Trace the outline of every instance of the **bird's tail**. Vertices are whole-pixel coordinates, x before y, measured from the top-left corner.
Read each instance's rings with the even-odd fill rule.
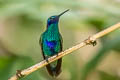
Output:
[[[61,72],[62,59],[63,58],[61,58],[57,60],[57,62],[56,66],[52,66],[52,63],[47,65],[46,67],[49,74],[54,77],[57,77]],[[54,62],[53,61],[53,63],[54,63]]]

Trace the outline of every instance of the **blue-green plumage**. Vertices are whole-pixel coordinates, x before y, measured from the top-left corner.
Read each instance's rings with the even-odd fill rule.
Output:
[[[61,51],[61,49],[62,45],[61,47],[62,42],[62,38],[59,32],[58,27],[58,23],[54,23],[56,24],[51,24],[48,28],[41,36],[42,40],[41,38],[43,50],[44,51],[44,55],[49,56],[54,56],[52,55],[56,54]]]
[[[60,52],[62,51],[62,37],[59,31],[58,25],[59,19],[59,17],[63,14],[69,10],[67,10],[65,11],[64,12],[60,14],[55,16],[50,16],[52,17],[48,18],[47,24],[47,28],[45,32],[41,35],[40,40],[41,47],[44,60],[45,59],[46,59],[51,56],[56,55]],[[55,77],[59,75],[61,71],[62,58],[60,59],[56,60],[58,61],[52,62],[52,63],[47,65],[46,67],[48,71],[51,76],[55,76]]]

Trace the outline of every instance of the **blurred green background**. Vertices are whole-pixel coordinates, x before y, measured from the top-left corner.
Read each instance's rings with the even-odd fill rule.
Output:
[[[63,40],[64,50],[78,43],[79,43],[90,36],[106,28],[119,22],[120,22],[120,0],[0,0],[0,80],[6,80],[10,77],[16,73],[16,70],[23,69],[27,68],[43,60],[40,49],[39,42],[39,38],[41,34],[45,30],[46,26],[46,22],[48,17],[58,14],[67,9],[70,9],[70,11],[63,15],[60,19],[59,25],[60,31],[63,37]],[[58,79],[53,79],[47,72],[45,68],[43,68],[19,80],[120,80],[120,36],[119,38],[120,33],[120,29],[113,32],[97,41],[98,44],[95,47],[91,46],[87,46],[79,50],[72,53],[72,54],[68,55],[63,58],[62,73],[56,78]]]

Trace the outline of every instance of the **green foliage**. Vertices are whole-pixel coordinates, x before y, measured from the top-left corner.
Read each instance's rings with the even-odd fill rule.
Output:
[[[28,67],[33,65],[33,60],[31,58],[25,57],[11,57],[5,58],[7,57],[4,57],[0,58],[0,75],[1,75],[0,79],[2,80],[6,80],[16,73],[16,70],[21,70],[27,68],[28,68]],[[41,77],[40,76],[40,75],[38,71],[37,71],[33,73],[29,75],[29,76],[22,79],[20,80],[32,79],[32,80],[36,79],[39,80],[43,78]]]
[[[12,58],[5,57],[1,57],[0,60],[0,72],[1,78],[0,76],[1,80],[7,80],[11,74],[9,73],[11,73],[11,69],[13,66],[15,58],[10,57]]]
[[[102,80],[120,80],[120,78],[117,76],[111,75],[107,73],[101,71],[99,72],[101,79]]]
[[[87,23],[93,26],[97,29],[99,30],[97,31],[101,31],[104,27],[106,23],[105,20],[107,19],[95,17],[91,17],[87,19],[86,18],[86,22],[89,22]]]

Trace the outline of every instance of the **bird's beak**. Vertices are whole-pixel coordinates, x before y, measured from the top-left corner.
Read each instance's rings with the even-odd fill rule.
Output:
[[[70,10],[68,9],[58,15],[58,17],[59,17],[68,11]]]

